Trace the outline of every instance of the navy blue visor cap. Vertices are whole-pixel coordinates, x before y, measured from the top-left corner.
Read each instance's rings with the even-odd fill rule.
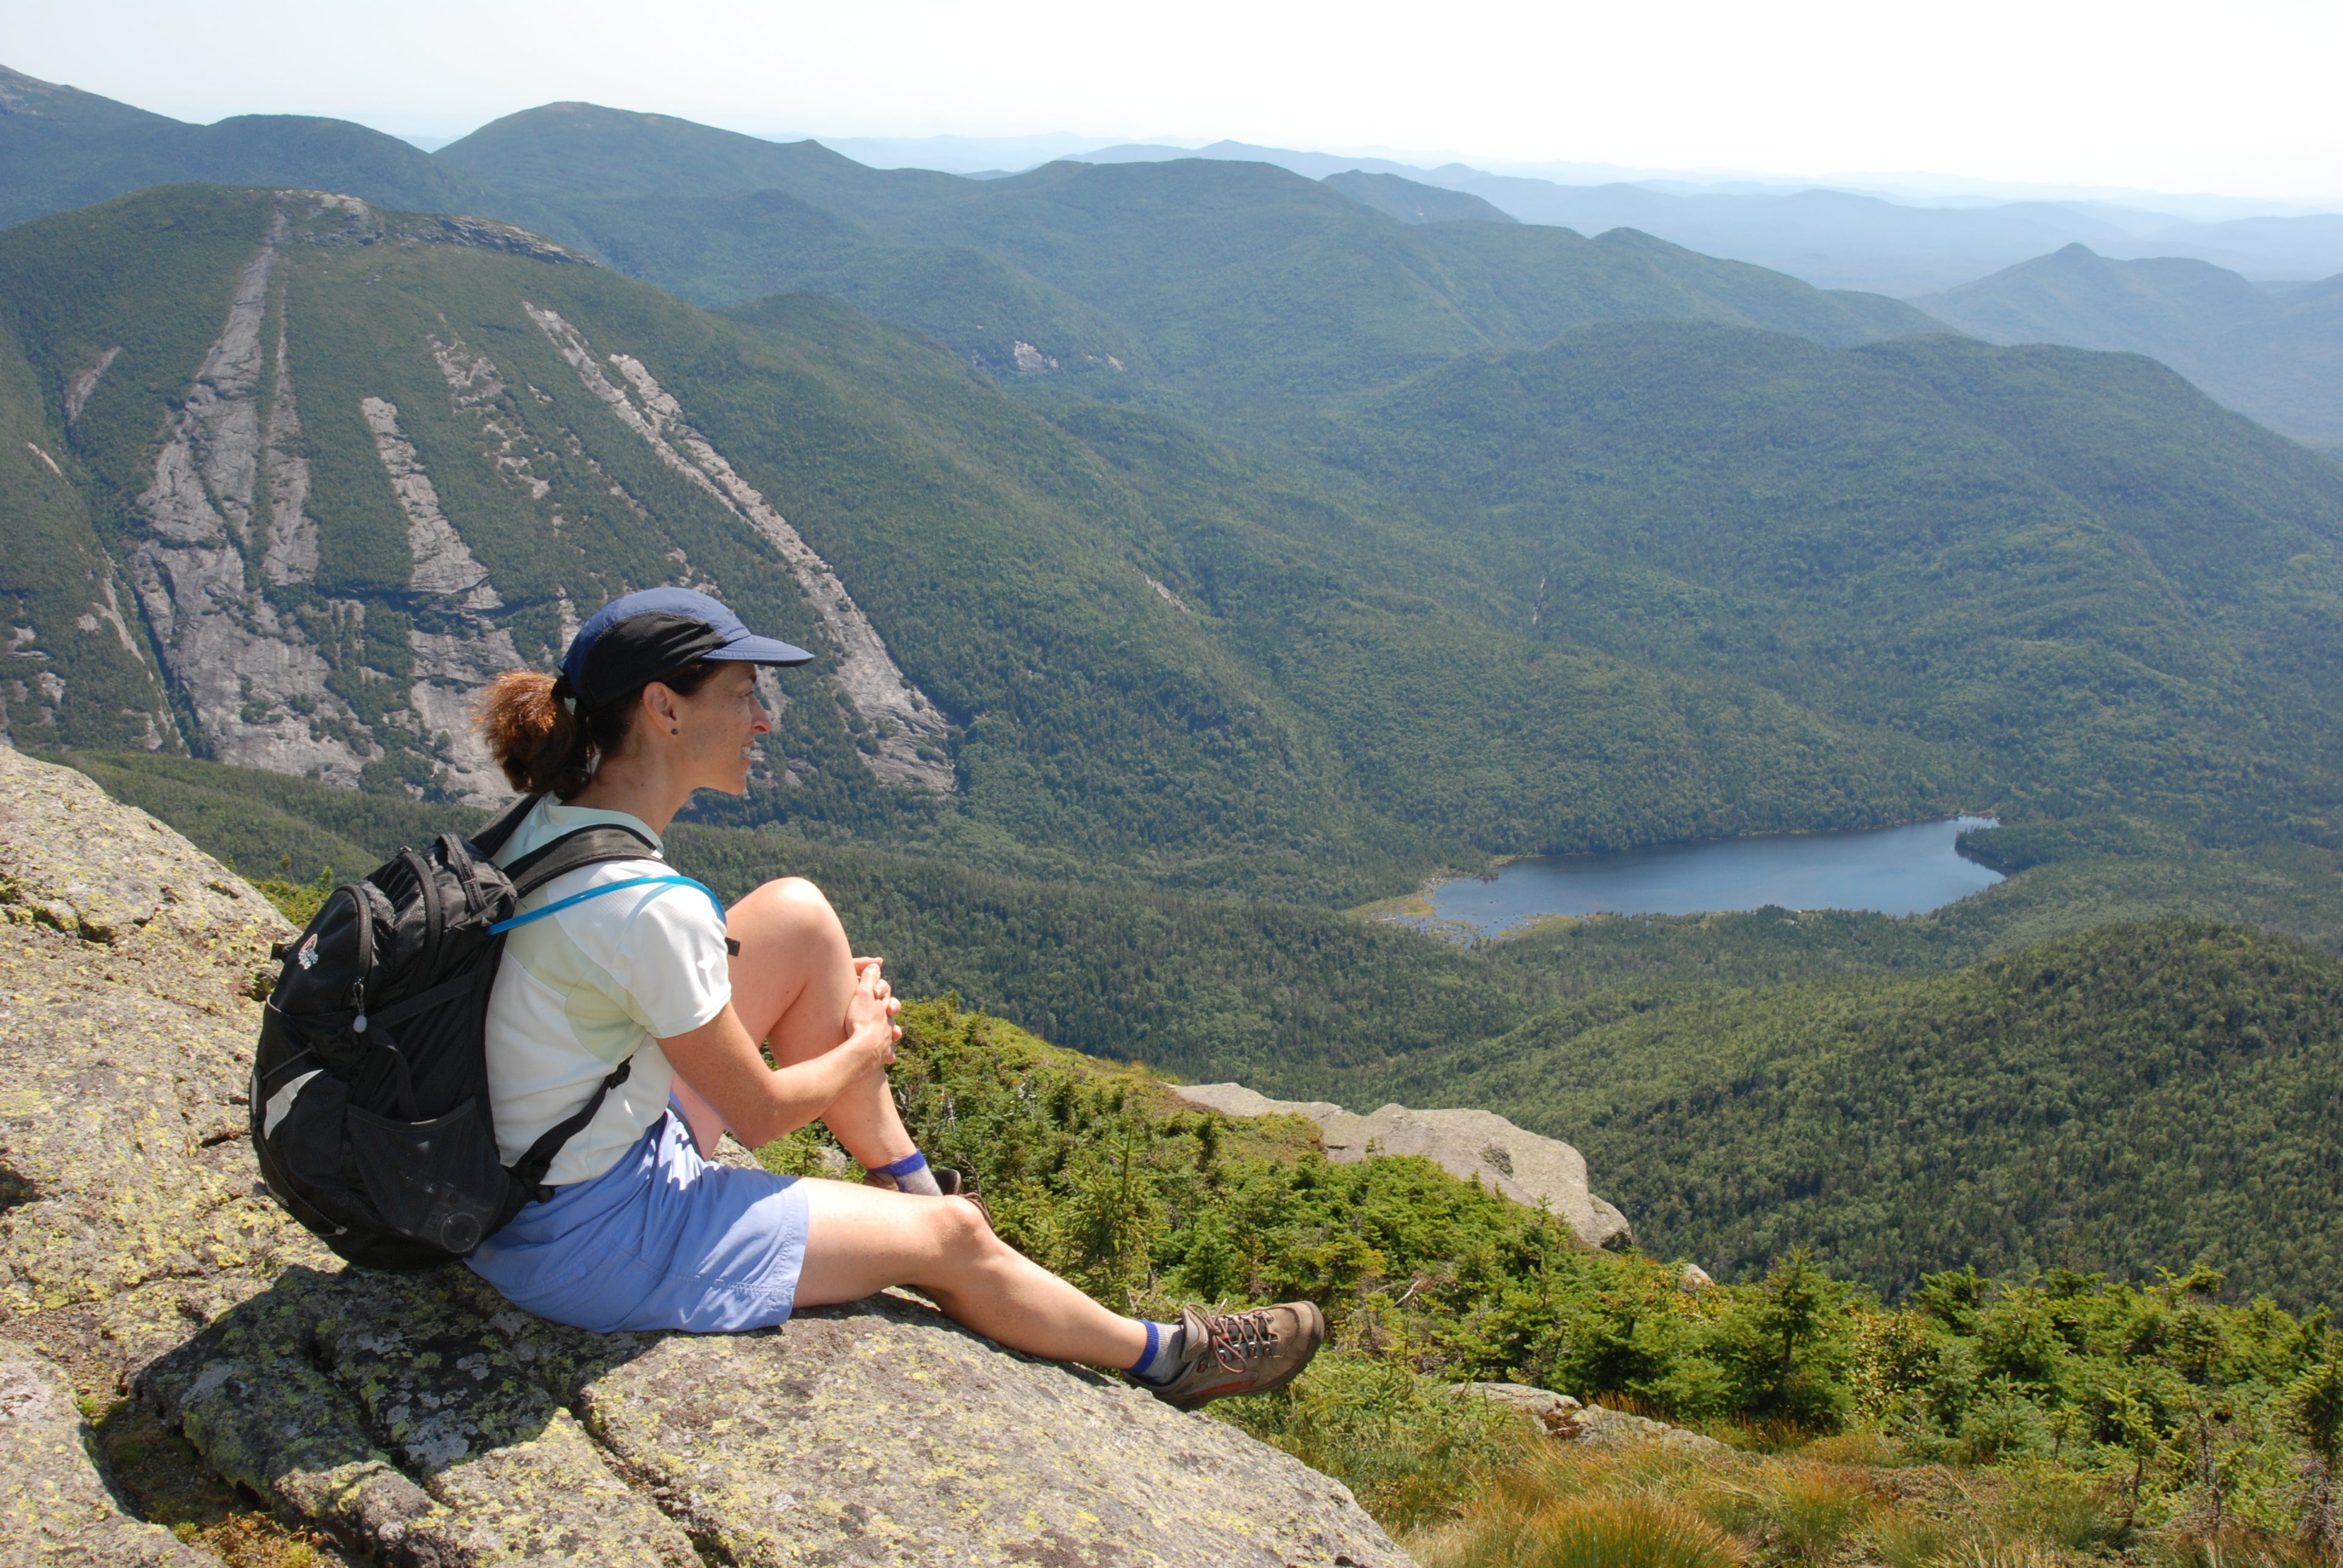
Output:
[[[561,661],[561,681],[577,711],[589,713],[639,689],[702,660],[788,667],[809,663],[814,654],[791,644],[752,634],[734,613],[709,594],[669,586],[628,594],[607,604],[583,623]]]

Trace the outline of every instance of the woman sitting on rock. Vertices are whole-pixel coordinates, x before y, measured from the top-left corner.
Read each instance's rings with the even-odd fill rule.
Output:
[[[742,1331],[783,1323],[796,1307],[852,1302],[894,1284],[918,1289],[966,1327],[1029,1354],[1118,1368],[1181,1407],[1283,1385],[1310,1360],[1324,1335],[1322,1314],[1307,1302],[1159,1324],[1118,1315],[1004,1244],[953,1172],[930,1168],[900,1119],[888,1085],[899,1009],[878,958],[854,957],[839,919],[816,886],[794,877],[767,882],[721,913],[699,888],[673,879],[581,900],[510,931],[487,1020],[487,1057],[495,1126],[508,1165],[546,1131],[583,1109],[618,1063],[632,1066],[548,1171],[553,1192],[479,1246],[469,1265],[518,1306],[588,1330]],[[503,865],[579,827],[611,824],[644,837],[645,859],[590,865],[559,877],[520,904],[522,915],[617,882],[670,874],[652,846],[698,789],[743,794],[756,740],[772,728],[757,695],[757,667],[802,665],[811,654],[749,631],[715,598],[672,587],[628,595],[606,606],[576,633],[557,678],[505,673],[486,692],[478,722],[512,786],[539,799],[495,857]],[[725,1129],[753,1149],[819,1119],[869,1174],[861,1186],[716,1164],[704,1157]]]

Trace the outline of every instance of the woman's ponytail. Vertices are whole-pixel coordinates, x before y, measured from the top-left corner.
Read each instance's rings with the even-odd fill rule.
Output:
[[[572,710],[566,679],[534,671],[509,671],[497,677],[486,689],[474,712],[475,724],[513,789],[527,794],[550,794],[564,800],[583,789],[593,775],[596,749],[587,726]]]
[[[644,688],[637,687],[588,713],[578,713],[568,678],[527,670],[501,673],[488,685],[474,710],[474,724],[513,789],[527,794],[548,794],[566,801],[585,789],[603,758],[616,755],[626,746]],[[681,696],[693,696],[722,666],[702,659],[662,677],[659,682]]]

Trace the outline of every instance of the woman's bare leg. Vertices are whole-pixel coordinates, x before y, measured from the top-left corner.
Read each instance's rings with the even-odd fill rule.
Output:
[[[729,961],[734,1009],[751,1038],[768,1043],[777,1063],[789,1066],[820,1056],[840,1044],[849,1034],[845,1010],[856,982],[851,950],[838,917],[816,885],[802,879],[789,878],[766,882],[729,908],[726,930],[741,950]],[[917,1148],[899,1117],[883,1073],[873,1073],[846,1090],[820,1118],[848,1153],[868,1169],[901,1160]],[[679,1097],[698,1136],[702,1114],[719,1128],[721,1120],[679,1080]]]
[[[1147,1351],[1147,1331],[1140,1322],[1118,1315],[999,1241],[972,1206],[954,1199],[918,1197],[827,1181],[808,1180],[809,1222],[806,1252],[795,1302],[807,1307],[860,1301],[891,1284],[914,1287],[931,1298],[955,1321],[1012,1349],[1045,1358],[1120,1368],[1135,1365]]]

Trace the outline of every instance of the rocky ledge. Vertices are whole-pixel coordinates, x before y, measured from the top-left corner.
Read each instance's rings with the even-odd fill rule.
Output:
[[[1188,1101],[1231,1116],[1299,1115],[1317,1123],[1328,1159],[1339,1164],[1364,1161],[1372,1154],[1427,1157],[1458,1177],[1484,1183],[1514,1201],[1554,1212],[1588,1248],[1622,1247],[1631,1240],[1630,1222],[1621,1211],[1592,1192],[1587,1164],[1580,1151],[1564,1142],[1528,1131],[1491,1111],[1472,1109],[1415,1110],[1393,1102],[1363,1116],[1332,1102],[1301,1102],[1272,1100],[1242,1084],[1232,1083],[1177,1087],[1174,1091]]]
[[[1179,1413],[1107,1376],[1006,1352],[908,1296],[807,1313],[779,1331],[729,1337],[583,1334],[515,1311],[459,1267],[410,1277],[344,1271],[258,1189],[244,1131],[244,1088],[267,945],[288,930],[258,893],[149,817],[112,801],[81,775],[0,750],[0,1042],[13,1069],[0,1092],[0,1298],[10,1316],[0,1342],[0,1561],[190,1563],[214,1560],[126,1513],[84,1415],[127,1395],[186,1438],[212,1471],[362,1559],[394,1564],[1035,1563],[1403,1566],[1408,1561],[1340,1484],[1208,1416]]]
[[[1470,1382],[1452,1385],[1453,1397],[1483,1399],[1528,1417],[1548,1436],[1557,1441],[1604,1446],[1652,1442],[1669,1451],[1707,1458],[1723,1457],[1733,1452],[1727,1444],[1693,1431],[1529,1385],[1508,1382]]]

